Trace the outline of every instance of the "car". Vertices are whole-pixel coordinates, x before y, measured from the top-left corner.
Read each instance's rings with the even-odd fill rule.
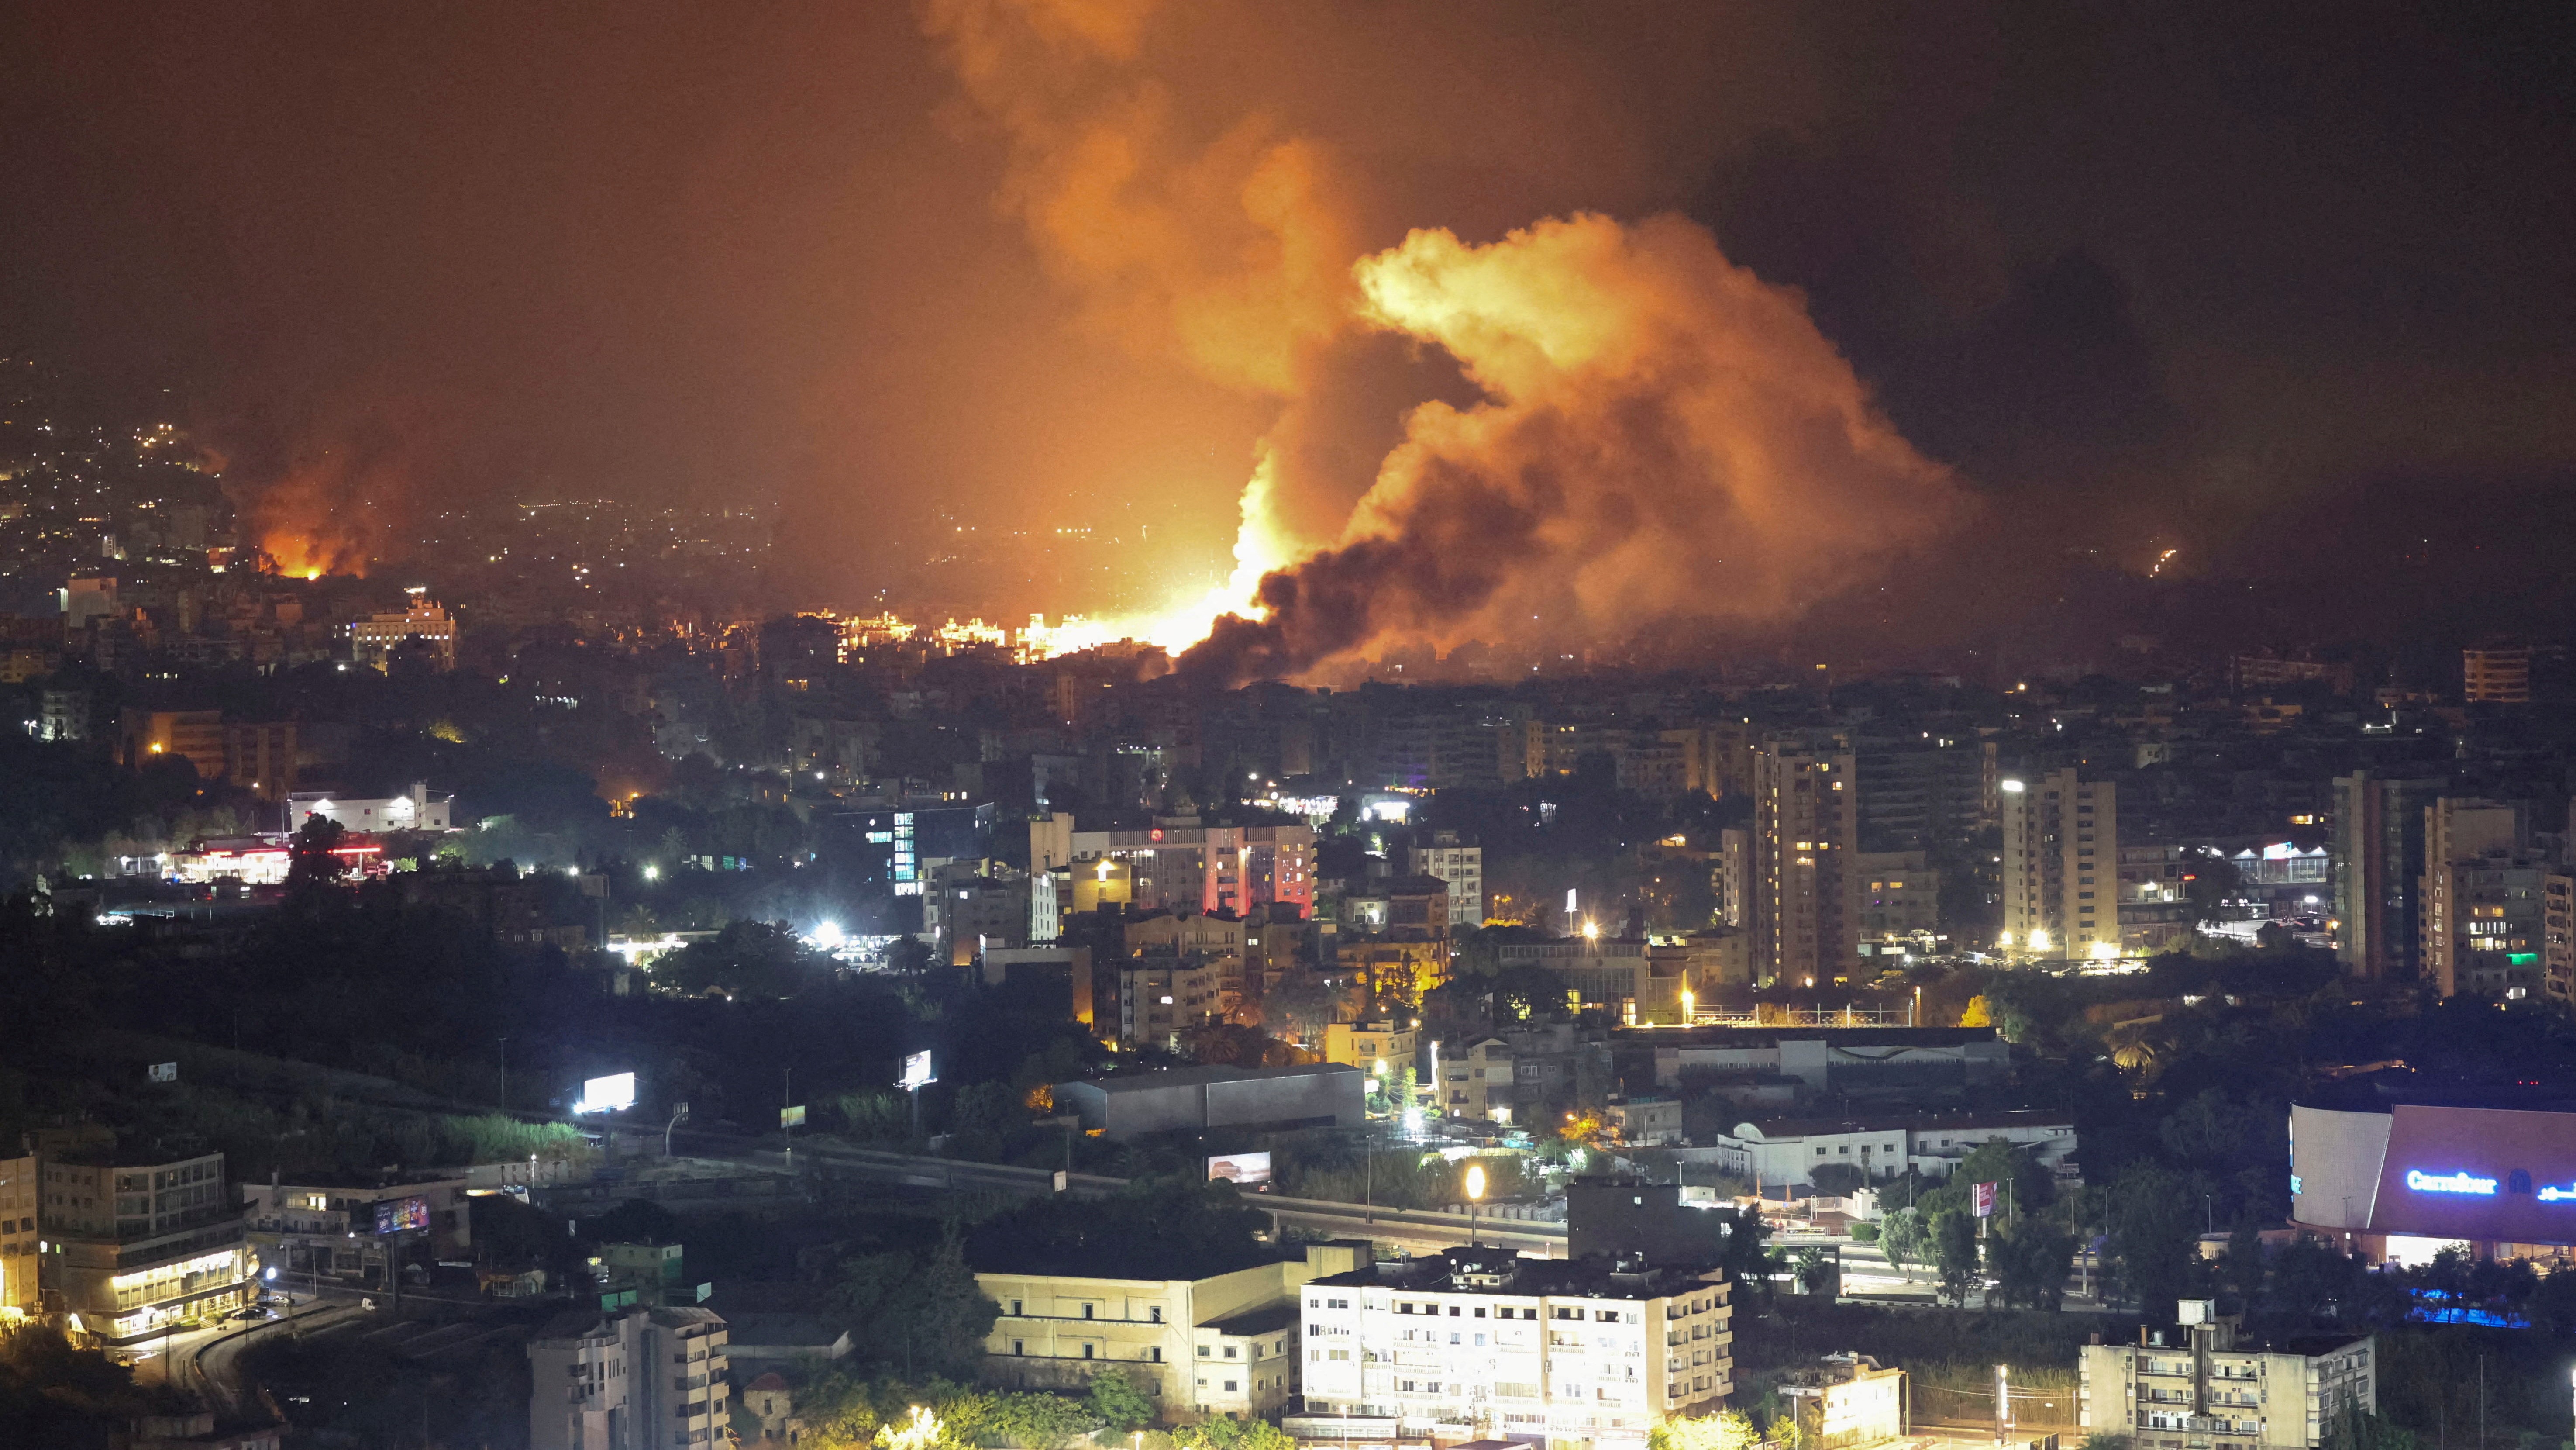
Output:
[[[262,1321],[275,1317],[275,1311],[258,1305],[253,1305],[236,1310],[225,1316],[226,1322],[249,1322]]]

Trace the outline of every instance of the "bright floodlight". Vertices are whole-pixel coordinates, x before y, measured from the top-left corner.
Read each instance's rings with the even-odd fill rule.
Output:
[[[642,875],[644,880],[651,881],[658,879],[658,866],[647,863],[642,869]]]
[[[839,949],[847,941],[843,930],[836,922],[826,921],[818,924],[808,938],[810,943],[821,950],[832,951]]]
[[[580,1100],[573,1105],[572,1110],[575,1114],[621,1111],[634,1107],[636,1099],[635,1073],[624,1072],[586,1080]]]
[[[1465,1188],[1467,1197],[1472,1201],[1481,1201],[1486,1191],[1486,1174],[1482,1165],[1470,1165],[1465,1176]]]

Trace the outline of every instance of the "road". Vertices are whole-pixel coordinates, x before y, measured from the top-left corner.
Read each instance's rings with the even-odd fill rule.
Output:
[[[138,1381],[173,1385],[204,1408],[225,1414],[244,1411],[244,1390],[239,1371],[239,1355],[248,1342],[292,1325],[296,1333],[306,1333],[364,1316],[356,1304],[308,1300],[275,1319],[222,1324],[216,1327],[169,1336],[166,1353],[158,1353],[138,1366]],[[151,1341],[157,1351],[162,1341]]]

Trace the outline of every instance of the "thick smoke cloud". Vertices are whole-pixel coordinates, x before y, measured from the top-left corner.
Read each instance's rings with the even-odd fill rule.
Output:
[[[1464,409],[1436,401],[1418,406],[1337,546],[1261,581],[1262,622],[1231,618],[1200,651],[1194,667],[1238,677],[1294,674],[1352,650],[1392,642],[1575,643],[1677,621],[1766,622],[1790,616],[1934,534],[1957,506],[1954,481],[1892,430],[1844,359],[1813,325],[1798,297],[1727,262],[1706,230],[1670,215],[1629,226],[1596,214],[1543,222],[1487,247],[1468,246],[1446,231],[1422,231],[1356,268],[1368,321],[1448,351],[1487,398]]]

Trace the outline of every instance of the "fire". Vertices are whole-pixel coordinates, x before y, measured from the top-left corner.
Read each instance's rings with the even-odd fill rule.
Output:
[[[301,531],[289,529],[271,529],[261,534],[260,549],[274,562],[279,573],[315,581],[330,572],[364,574],[365,561],[349,544],[326,544]]]

